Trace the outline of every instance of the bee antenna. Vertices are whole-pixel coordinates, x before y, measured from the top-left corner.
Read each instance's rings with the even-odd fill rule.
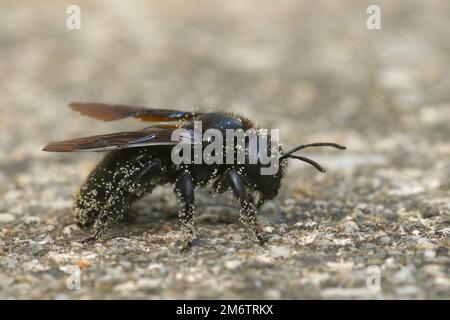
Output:
[[[288,155],[287,157],[300,160],[308,163],[314,166],[318,171],[322,172],[326,172],[326,169],[322,167],[316,162],[308,158],[300,156],[292,155]]]
[[[288,157],[293,153],[299,150],[304,149],[310,147],[320,147],[324,146],[333,147],[341,150],[345,150],[347,148],[344,146],[342,146],[335,143],[321,142],[317,143],[314,143],[302,145],[300,145],[290,150],[280,157],[280,161],[281,160]]]

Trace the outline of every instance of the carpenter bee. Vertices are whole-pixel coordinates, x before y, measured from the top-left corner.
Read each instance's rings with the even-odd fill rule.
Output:
[[[210,164],[182,163],[173,163],[172,150],[180,143],[187,143],[205,150],[212,139],[195,138],[195,122],[202,122],[202,133],[212,128],[223,133],[228,130],[243,130],[256,129],[252,121],[242,116],[230,113],[209,113],[191,112],[167,109],[152,109],[135,106],[76,102],[69,105],[75,112],[104,121],[111,121],[132,117],[145,121],[153,122],[152,126],[140,130],[92,136],[48,144],[43,150],[53,152],[74,152],[83,151],[108,152],[101,162],[93,169],[75,197],[72,210],[76,222],[82,227],[92,227],[94,233],[84,241],[96,240],[113,224],[122,218],[132,203],[159,185],[171,184],[181,203],[179,217],[183,232],[183,249],[189,249],[196,235],[194,225],[195,213],[194,188],[210,186],[213,193],[221,193],[230,190],[240,205],[240,220],[261,244],[265,242],[265,238],[257,220],[257,208],[267,201],[276,197],[285,173],[288,158],[296,159],[309,163],[321,172],[325,171],[319,164],[310,159],[293,154],[299,150],[309,147],[331,146],[340,149],[346,148],[334,143],[315,143],[300,145],[284,153],[277,144],[273,149],[271,137],[256,144],[256,148],[251,149],[248,140],[244,142],[243,149],[248,156],[265,148],[270,156],[277,159],[278,170],[270,175],[261,175],[261,169],[268,166],[259,159],[252,163],[240,163],[218,162]],[[179,129],[185,129],[184,134],[180,134],[173,140],[173,133]],[[261,134],[258,129],[256,136],[260,138]],[[219,154],[219,158],[226,155]]]

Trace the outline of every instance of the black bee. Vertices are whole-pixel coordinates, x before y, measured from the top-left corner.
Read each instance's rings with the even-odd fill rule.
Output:
[[[258,160],[255,164],[175,164],[171,157],[172,148],[181,141],[172,141],[172,134],[175,129],[182,128],[193,134],[194,121],[201,121],[204,131],[213,128],[225,133],[226,129],[241,129],[245,131],[255,127],[252,121],[244,117],[229,113],[198,113],[165,109],[151,109],[133,106],[90,103],[71,103],[70,107],[84,115],[105,121],[112,121],[129,117],[133,117],[146,121],[154,122],[154,125],[141,130],[100,135],[52,143],[44,147],[43,151],[60,152],[93,151],[98,152],[109,151],[104,158],[93,170],[75,197],[72,210],[77,223],[83,227],[93,226],[93,234],[85,241],[96,240],[113,224],[121,219],[134,201],[153,190],[157,185],[173,184],[175,192],[181,201],[179,216],[183,229],[183,248],[188,249],[195,238],[194,217],[195,209],[194,188],[212,186],[213,192],[222,193],[230,189],[240,204],[240,220],[254,235],[260,243],[264,243],[265,239],[256,217],[256,209],[266,201],[276,197],[285,173],[287,158],[292,158],[308,162],[321,172],[325,171],[319,164],[307,158],[292,154],[297,151],[308,147],[329,146],[341,149],[345,147],[332,143],[316,143],[300,145],[283,154],[281,147],[267,149],[271,156],[276,156],[279,162],[279,170],[273,175],[261,175],[260,169],[267,165]],[[192,134],[179,139],[192,142]],[[272,143],[269,136],[267,144]],[[248,152],[248,143],[244,150]],[[201,147],[205,147],[204,140]]]

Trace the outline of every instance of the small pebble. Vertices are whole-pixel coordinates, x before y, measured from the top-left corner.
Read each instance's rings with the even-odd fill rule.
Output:
[[[15,216],[11,214],[7,213],[0,213],[0,223],[9,223],[15,220]]]
[[[357,231],[360,230],[360,229],[358,225],[355,221],[351,220],[348,220],[340,224],[340,226],[345,233],[352,233]]]
[[[270,252],[272,256],[277,258],[280,257],[286,257],[289,255],[290,251],[290,250],[288,247],[284,246],[271,246],[270,248]]]
[[[232,270],[238,268],[241,264],[241,262],[237,260],[229,260],[231,261],[226,261],[225,263],[225,267],[228,269]]]

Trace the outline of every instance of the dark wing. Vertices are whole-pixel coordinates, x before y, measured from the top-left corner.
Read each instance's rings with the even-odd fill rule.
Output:
[[[186,134],[181,136],[179,141],[172,141],[171,137],[174,130],[173,128],[165,128],[153,127],[140,131],[128,132],[124,132],[93,136],[51,143],[44,147],[42,151],[57,152],[70,152],[89,151],[102,152],[127,148],[151,146],[158,145],[174,145],[181,141],[192,143],[194,142],[193,134],[186,132]]]
[[[72,110],[79,112],[83,115],[105,121],[113,121],[129,117],[133,117],[138,118],[143,121],[163,122],[170,121],[176,121],[182,119],[192,119],[197,113],[176,110],[168,109],[150,109],[143,107],[115,104],[87,103],[73,102],[68,105]]]

